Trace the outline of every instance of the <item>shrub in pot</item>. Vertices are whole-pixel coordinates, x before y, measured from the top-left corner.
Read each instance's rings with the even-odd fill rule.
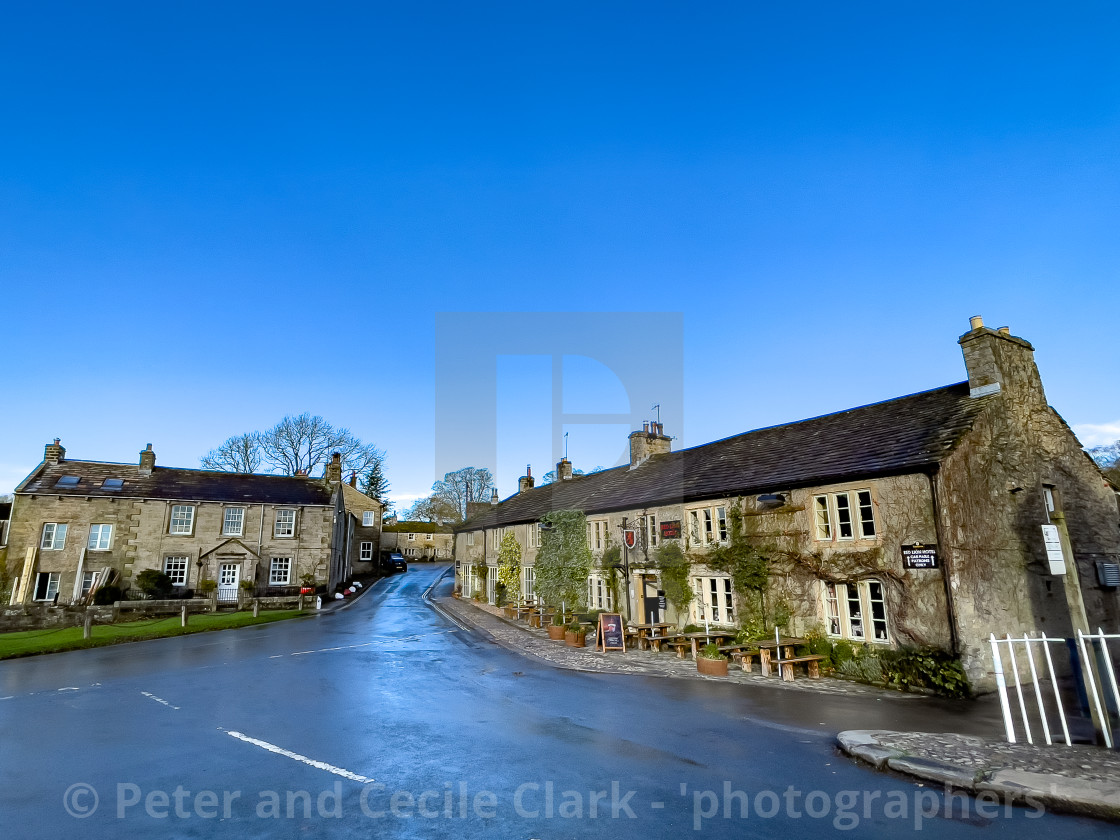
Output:
[[[553,616],[552,622],[547,627],[548,636],[550,640],[563,641],[565,638],[565,626],[561,615],[558,613]]]
[[[698,673],[711,676],[728,676],[728,660],[720,652],[717,645],[710,643],[700,648],[696,661]]]
[[[576,647],[585,647],[586,641],[586,628],[577,622],[573,622],[565,627],[565,631],[564,638],[567,646]]]

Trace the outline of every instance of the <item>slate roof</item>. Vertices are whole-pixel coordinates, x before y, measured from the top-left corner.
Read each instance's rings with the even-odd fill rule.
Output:
[[[21,494],[40,494],[60,496],[134,498],[194,501],[236,502],[295,505],[331,505],[331,490],[322,479],[173,468],[155,466],[150,476],[140,476],[138,464],[123,464],[66,459],[55,465],[41,465],[16,491]],[[104,479],[124,479],[120,490],[104,489]],[[78,476],[79,482],[74,486],[58,486],[57,481],[63,476]]]
[[[376,511],[381,509],[382,504],[346,483],[342,483],[342,488],[344,505],[347,512],[360,518],[365,511]]]
[[[654,457],[632,471],[628,465],[543,486],[509,498],[458,527],[457,531],[534,521],[550,510],[576,509],[591,513],[633,509],[741,494],[752,494],[933,469],[958,443],[990,398],[970,398],[968,382],[961,383],[792,423],[759,429],[707,444]]]

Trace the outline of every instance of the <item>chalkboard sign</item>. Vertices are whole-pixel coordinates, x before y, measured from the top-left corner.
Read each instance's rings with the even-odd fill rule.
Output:
[[[621,615],[615,614],[603,613],[599,615],[597,634],[596,648],[605,651],[614,649],[625,651],[625,639]]]
[[[914,544],[901,546],[904,563],[904,567],[908,569],[935,569],[940,567],[936,547],[922,544]]]

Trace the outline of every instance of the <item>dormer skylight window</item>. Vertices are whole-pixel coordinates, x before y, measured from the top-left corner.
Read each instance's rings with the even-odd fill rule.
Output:
[[[123,489],[124,480],[119,478],[107,478],[103,481],[102,488],[103,490],[116,491]]]
[[[68,475],[63,475],[56,481],[56,486],[63,487],[74,487],[78,485],[80,480],[80,476]]]

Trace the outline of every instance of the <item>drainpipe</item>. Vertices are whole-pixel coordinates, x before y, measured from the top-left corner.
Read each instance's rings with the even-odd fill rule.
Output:
[[[951,644],[951,653],[959,658],[961,653],[958,629],[955,614],[954,600],[951,585],[951,553],[943,538],[943,532],[941,518],[941,510],[934,472],[926,473],[929,486],[932,505],[936,540],[941,553],[942,571],[945,592]]]

